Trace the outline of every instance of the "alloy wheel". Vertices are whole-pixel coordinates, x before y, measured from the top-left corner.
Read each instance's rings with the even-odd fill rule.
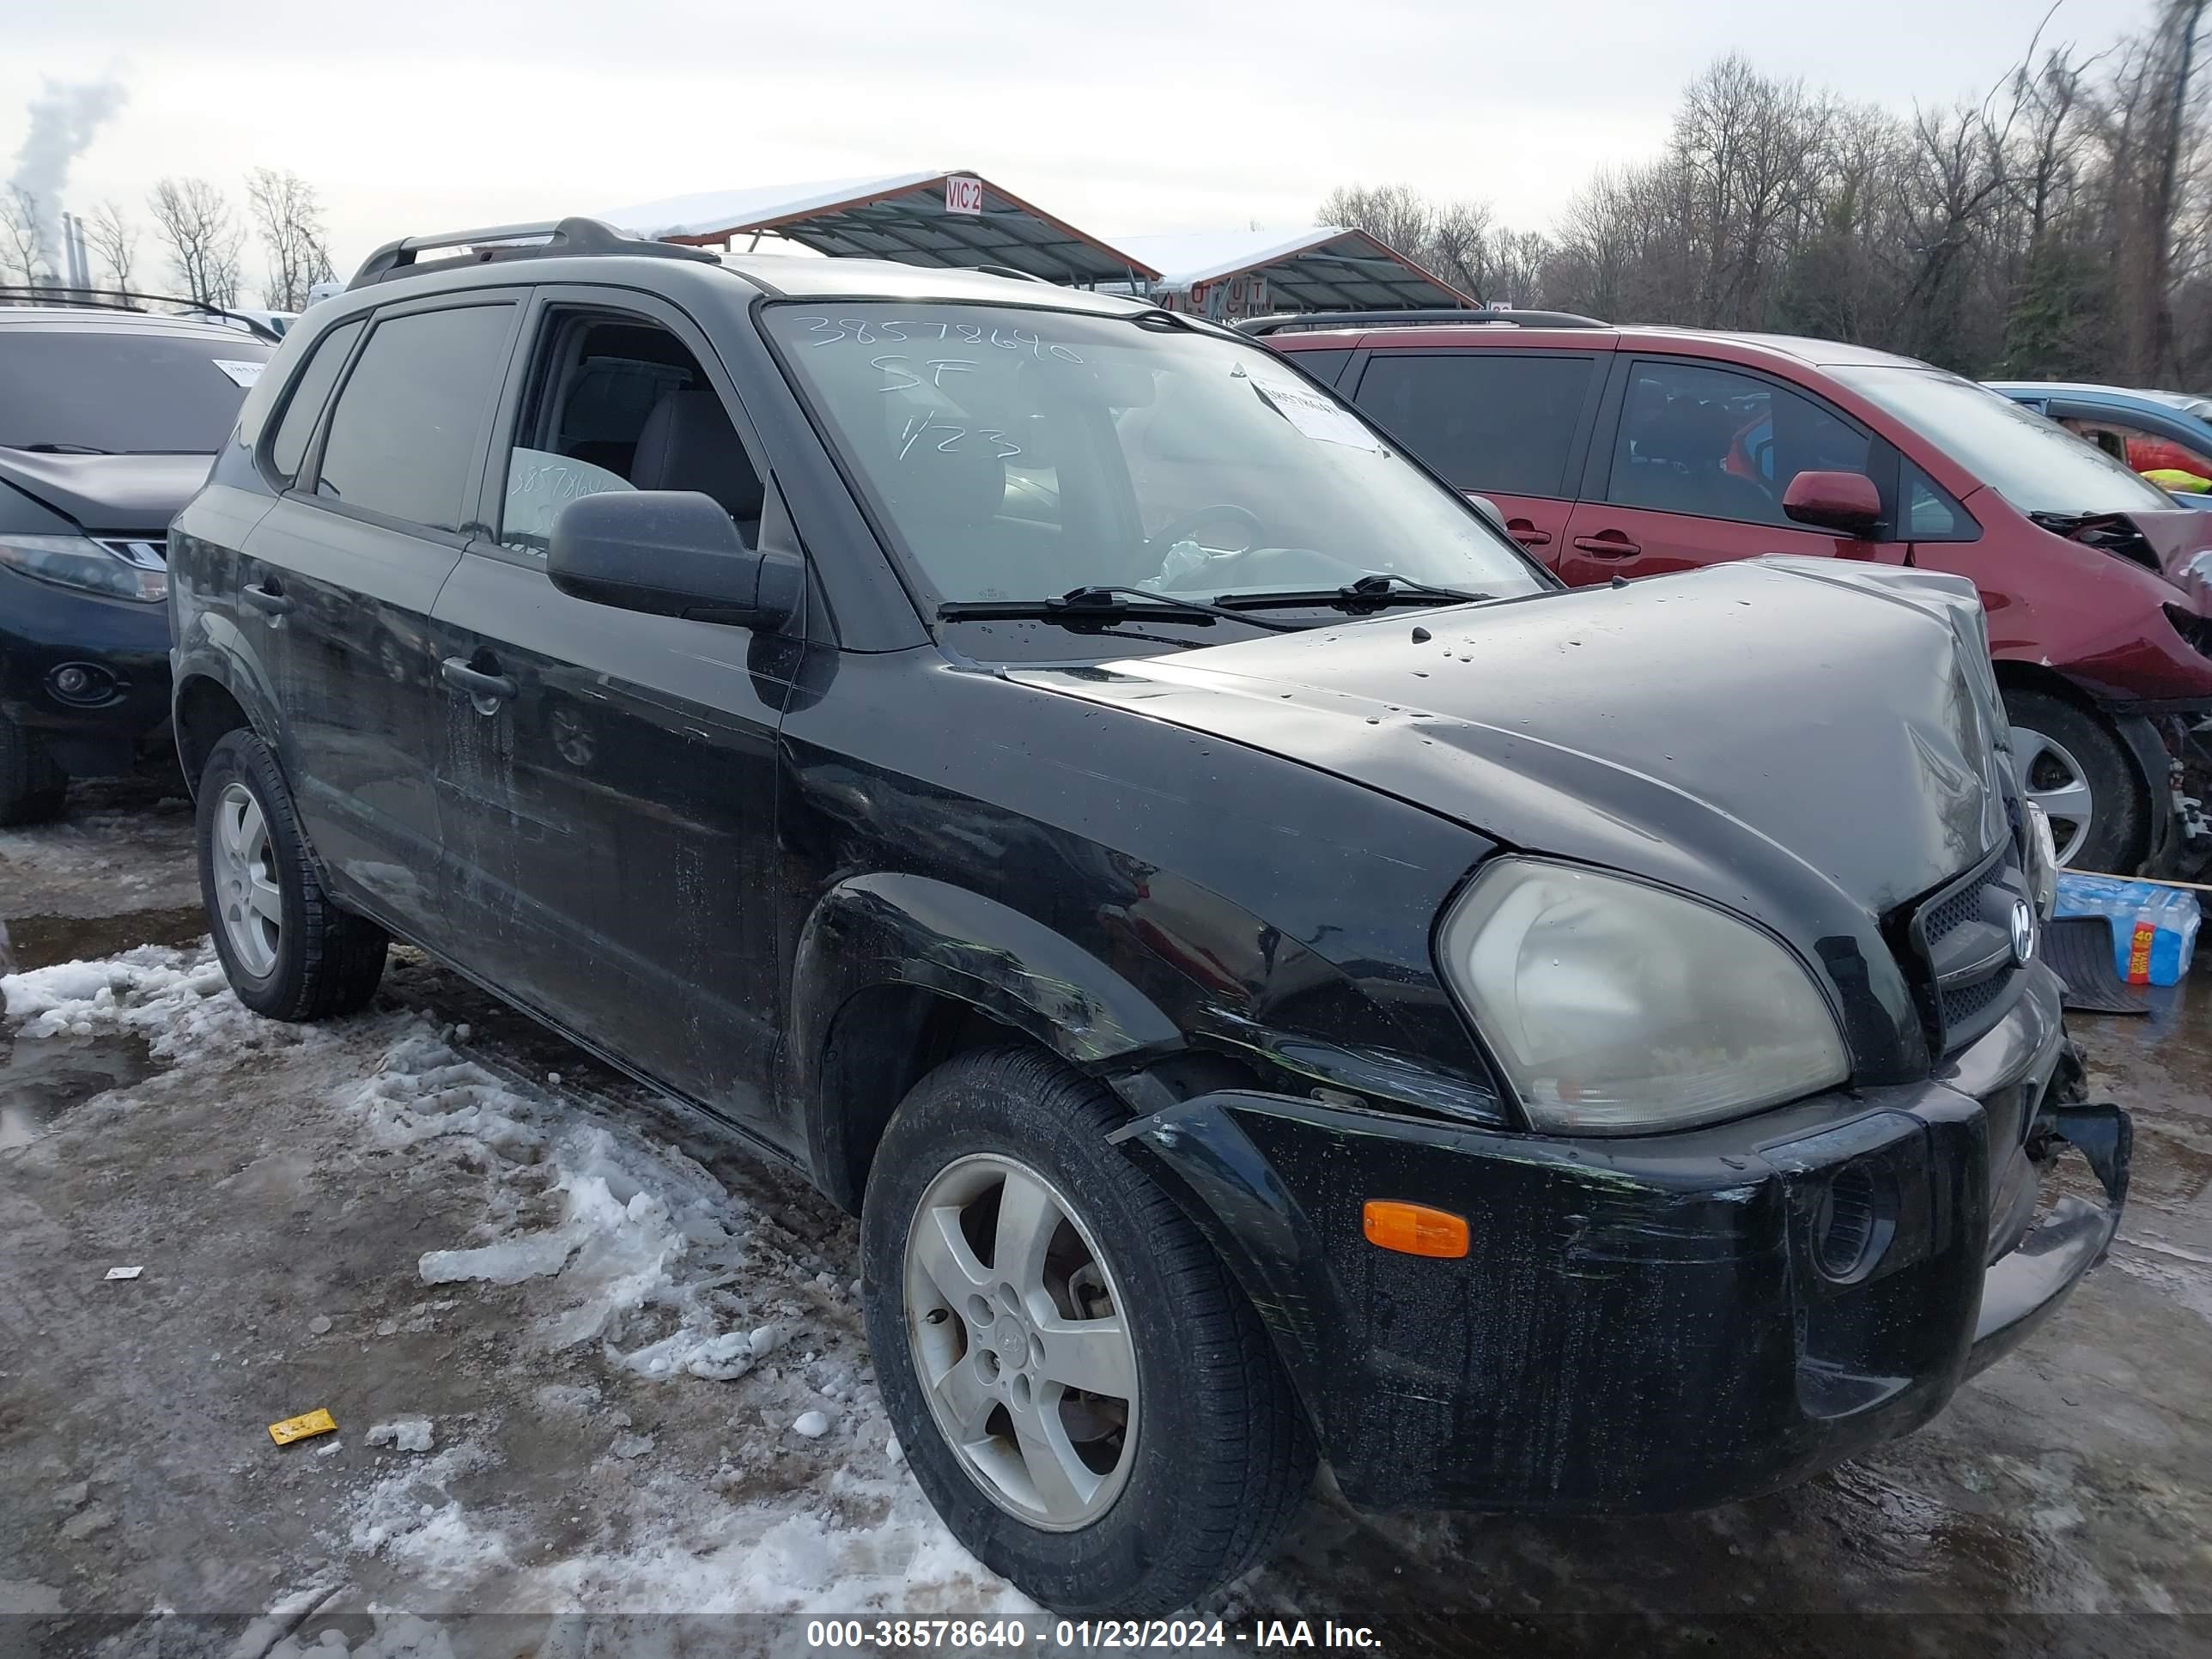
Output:
[[[212,855],[220,921],[240,966],[255,979],[265,978],[274,969],[283,933],[282,894],[274,875],[271,847],[266,820],[260,803],[242,782],[234,781],[225,786],[216,805]]]
[[[2094,799],[2083,766],[2070,751],[2051,737],[2028,727],[2013,726],[2010,735],[2015,776],[2022,794],[2042,807],[2051,823],[2059,866],[2069,866],[2088,838],[2094,822]]]
[[[1107,1511],[1127,1483],[1139,1433],[1137,1363],[1126,1310],[1110,1267],[1085,1223],[1060,1189],[1037,1170],[1009,1156],[978,1153],[953,1162],[929,1184],[908,1230],[903,1290],[912,1360],[937,1425],[968,1474],[997,1505],[1036,1528],[1066,1532],[1088,1525]]]

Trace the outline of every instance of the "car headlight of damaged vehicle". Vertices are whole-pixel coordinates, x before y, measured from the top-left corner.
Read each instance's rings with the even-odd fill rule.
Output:
[[[167,571],[159,562],[145,565],[88,538],[67,535],[31,535],[0,533],[0,562],[43,582],[96,594],[149,604],[163,602],[167,595]]]
[[[1439,932],[1442,970],[1504,1071],[1535,1128],[1559,1133],[1639,1133],[1686,1127],[1742,1115],[1844,1082],[1850,1066],[1831,1007],[1801,962],[1773,939],[1743,921],[1697,901],[1640,882],[1539,860],[1509,857],[1491,863],[1452,904]]]

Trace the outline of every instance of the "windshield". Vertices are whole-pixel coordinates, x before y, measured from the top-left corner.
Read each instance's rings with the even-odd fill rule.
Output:
[[[204,337],[132,329],[73,329],[19,325],[0,328],[0,446],[71,453],[213,453],[220,448],[237,418],[240,405],[273,348],[239,331]]]
[[[845,303],[773,307],[767,325],[799,381],[927,584],[945,601],[1034,601],[1088,586],[1118,585],[1196,600],[1331,589],[1371,574],[1503,598],[1548,586],[1512,545],[1343,407],[1265,349],[1168,325],[1024,308]]]
[[[1832,376],[1902,421],[2022,512],[2072,517],[2086,514],[2172,510],[2173,501],[2124,465],[2047,418],[1996,392],[1943,371],[1923,368],[1832,368]]]

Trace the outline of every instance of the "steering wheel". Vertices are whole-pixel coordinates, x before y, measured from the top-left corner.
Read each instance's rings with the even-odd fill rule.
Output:
[[[1200,526],[1232,520],[1247,528],[1249,538],[1244,551],[1258,544],[1266,530],[1262,521],[1251,511],[1233,503],[1219,503],[1183,513],[1149,538],[1149,544],[1164,550],[1171,547]]]

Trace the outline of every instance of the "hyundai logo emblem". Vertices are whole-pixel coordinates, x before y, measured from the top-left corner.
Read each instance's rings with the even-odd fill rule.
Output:
[[[2015,900],[2012,908],[2009,927],[2011,951],[2016,964],[2024,968],[2033,959],[2035,945],[2035,927],[2033,912],[2025,902]]]

